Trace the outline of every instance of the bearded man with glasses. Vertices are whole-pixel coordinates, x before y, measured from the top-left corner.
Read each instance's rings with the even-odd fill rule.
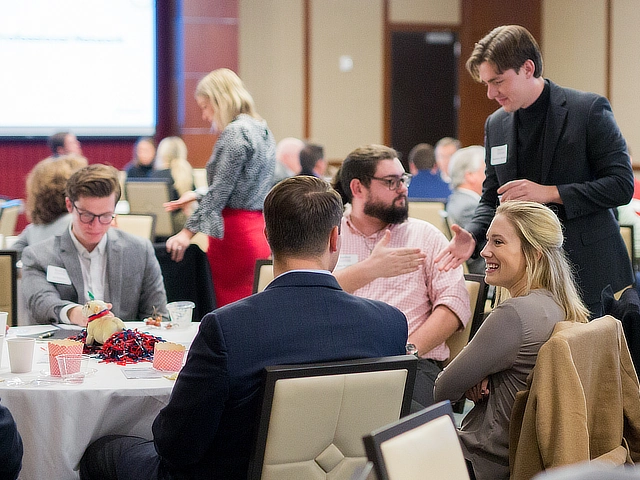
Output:
[[[94,164],[81,169],[71,176],[67,183],[65,200],[67,209],[72,217],[70,227],[62,234],[25,248],[22,258],[23,264],[22,290],[31,319],[39,323],[68,323],[86,326],[87,320],[81,312],[81,306],[89,300],[89,291],[96,298],[111,304],[111,310],[116,316],[125,320],[140,320],[153,314],[155,310],[166,317],[166,295],[160,268],[151,243],[147,240],[110,227],[115,216],[115,207],[121,193],[117,169],[106,165]]]
[[[408,217],[407,193],[411,178],[404,170],[395,150],[381,145],[369,145],[358,148],[348,155],[334,181],[334,187],[351,207],[344,215],[341,226],[342,242],[340,257],[334,274],[344,290],[361,297],[383,301],[401,310],[407,318],[409,333],[408,342],[415,345],[419,358],[418,373],[414,390],[414,410],[431,405],[435,380],[449,354],[445,340],[456,331],[464,328],[470,318],[469,296],[465,286],[462,266],[444,273],[438,269],[433,260],[438,253],[448,242],[445,236],[434,226],[426,222]]]

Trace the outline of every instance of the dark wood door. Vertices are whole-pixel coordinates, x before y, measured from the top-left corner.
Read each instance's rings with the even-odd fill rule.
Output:
[[[499,107],[498,103],[488,99],[486,95],[486,87],[475,82],[463,66],[473,50],[475,43],[497,26],[509,24],[519,24],[528,29],[541,45],[543,41],[541,37],[541,0],[519,0],[515,2],[511,0],[461,0],[462,14],[462,24],[460,32],[461,53],[459,67],[459,86],[460,104],[458,128],[458,136],[463,146],[475,144],[483,145],[484,135],[484,124],[486,117]]]

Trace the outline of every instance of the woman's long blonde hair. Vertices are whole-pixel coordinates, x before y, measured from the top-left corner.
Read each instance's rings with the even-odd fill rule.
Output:
[[[547,207],[536,202],[520,201],[506,201],[497,208],[496,215],[501,215],[507,219],[514,228],[520,240],[526,265],[526,283],[524,294],[528,294],[532,289],[545,289],[549,291],[557,303],[564,309],[567,321],[582,322],[587,322],[589,318],[589,312],[580,297],[571,266],[563,248],[564,239],[561,224],[557,216]],[[505,289],[500,289],[501,300],[505,295]]]
[[[174,187],[178,193],[180,195],[193,189],[193,169],[190,163],[188,162],[187,147],[184,141],[178,136],[165,137],[158,145],[156,156],[156,169],[169,169],[174,182]]]
[[[254,101],[241,79],[231,70],[224,68],[213,70],[198,83],[195,93],[195,97],[201,97],[210,102],[214,108],[214,118],[218,128],[221,132],[237,115],[244,113],[260,120],[260,116],[256,112]]]

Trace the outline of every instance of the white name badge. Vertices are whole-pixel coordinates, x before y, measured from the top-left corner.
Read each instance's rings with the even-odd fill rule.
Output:
[[[53,283],[68,285],[72,285],[70,278],[66,269],[60,267],[49,265],[47,268],[47,273],[46,278],[48,282]]]
[[[499,165],[507,163],[507,145],[505,144],[503,145],[491,147],[491,152],[490,165]]]
[[[340,254],[337,264],[334,270],[338,270],[358,263],[358,254]]]

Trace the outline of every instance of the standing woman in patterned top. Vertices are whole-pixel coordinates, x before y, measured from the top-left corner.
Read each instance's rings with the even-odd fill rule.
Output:
[[[181,208],[194,200],[199,200],[199,205],[180,232],[167,240],[166,247],[173,260],[181,261],[193,235],[199,231],[209,235],[209,246],[207,254],[211,267],[217,306],[222,306],[250,295],[252,291],[254,268],[256,259],[269,258],[270,250],[264,235],[263,202],[270,188],[275,166],[275,141],[266,123],[256,112],[253,99],[238,76],[230,70],[222,68],[213,71],[201,80],[196,89],[195,98],[202,111],[202,118],[212,124],[212,132],[220,132],[212,154],[206,165],[208,188],[205,194],[188,191],[177,200],[164,205],[169,212]]]

